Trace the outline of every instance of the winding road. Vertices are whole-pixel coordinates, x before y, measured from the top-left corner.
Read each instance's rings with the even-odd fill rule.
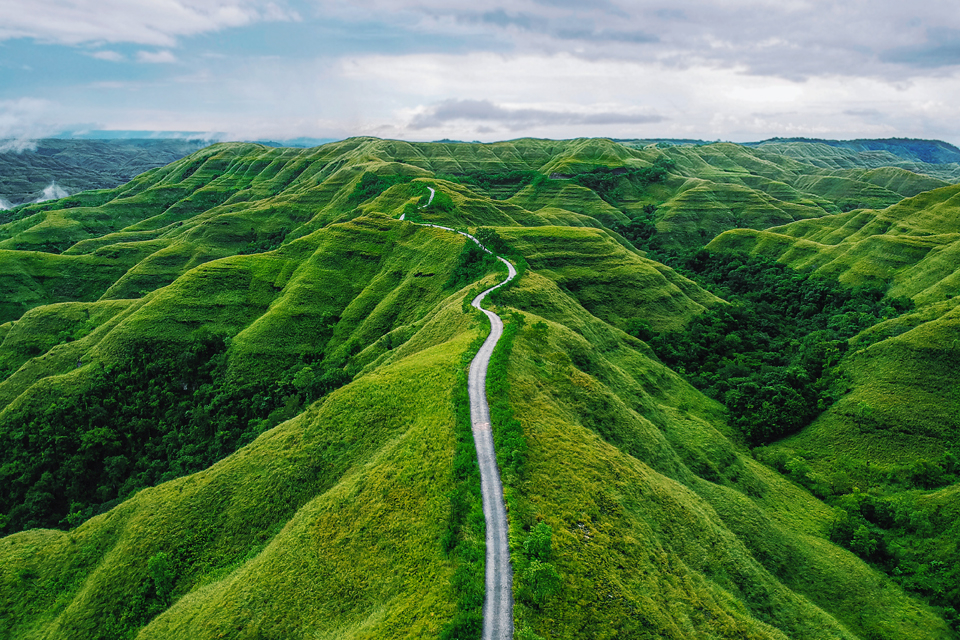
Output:
[[[516,277],[516,271],[512,264],[499,257],[508,267],[509,276],[505,281],[479,294],[472,302],[472,306],[486,314],[492,324],[490,333],[471,363],[468,376],[468,387],[470,402],[472,429],[479,463],[486,530],[486,559],[483,640],[507,640],[513,637],[512,590],[512,570],[510,562],[508,537],[509,529],[500,477],[497,465],[490,422],[489,408],[486,396],[486,375],[491,355],[503,331],[503,323],[496,314],[481,307],[482,300],[490,293]]]
[[[503,332],[503,321],[494,313],[480,306],[487,295],[511,281],[517,274],[513,265],[502,257],[496,257],[508,267],[508,278],[501,283],[484,291],[475,297],[471,305],[485,314],[490,319],[491,331],[469,366],[468,384],[472,429],[480,469],[482,497],[486,528],[485,595],[483,611],[483,640],[509,640],[513,637],[512,588],[512,573],[509,550],[509,530],[502,485],[497,465],[486,392],[486,375],[492,353]],[[439,225],[415,223],[462,234],[474,242],[484,251],[493,254],[472,235]],[[428,187],[431,193],[427,206],[433,199],[434,189]]]

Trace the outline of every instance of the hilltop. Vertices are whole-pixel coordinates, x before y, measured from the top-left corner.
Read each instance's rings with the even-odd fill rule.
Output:
[[[9,489],[0,506],[0,636],[101,638],[326,637],[356,638],[474,637],[482,579],[483,534],[471,441],[464,434],[465,365],[488,329],[469,303],[477,291],[503,277],[496,264],[458,234],[415,224],[425,222],[474,231],[518,265],[521,276],[491,301],[508,325],[490,375],[491,412],[510,520],[518,638],[954,638],[958,631],[956,403],[955,219],[957,185],[899,167],[823,167],[777,151],[731,144],[630,146],[600,139],[420,144],[356,137],[306,150],[237,142],[212,145],[118,186],[0,212],[0,479]],[[669,346],[680,345],[705,357],[685,360]]]

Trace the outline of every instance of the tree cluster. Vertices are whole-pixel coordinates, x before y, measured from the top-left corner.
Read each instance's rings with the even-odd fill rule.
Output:
[[[910,300],[885,298],[884,290],[871,287],[848,288],[798,272],[764,258],[734,254],[713,254],[703,249],[684,260],[688,274],[732,304],[714,307],[691,321],[682,332],[658,334],[648,340],[658,357],[672,368],[686,375],[692,384],[728,407],[731,423],[740,429],[749,443],[757,446],[790,434],[805,426],[836,399],[839,361],[847,349],[847,339],[884,318],[895,316],[912,307]]]
[[[360,180],[354,188],[348,198],[349,202],[355,205],[360,204],[378,196],[392,186],[399,184],[409,183],[413,180],[413,176],[395,175],[380,175],[367,172],[362,175]]]
[[[650,167],[636,168],[598,166],[588,171],[573,176],[574,182],[595,192],[608,203],[613,204],[622,199],[625,181],[640,186],[663,181],[675,164],[673,160],[664,156],[658,156]]]
[[[304,406],[351,380],[343,370],[323,363],[294,365],[281,379],[238,385],[226,379],[227,342],[219,336],[201,332],[188,346],[176,348],[150,343],[139,344],[113,365],[96,370],[83,394],[41,396],[7,413],[0,423],[0,480],[5,488],[0,501],[0,532],[9,533],[36,527],[69,527],[112,507],[137,490],[207,468],[277,424],[298,414]]]

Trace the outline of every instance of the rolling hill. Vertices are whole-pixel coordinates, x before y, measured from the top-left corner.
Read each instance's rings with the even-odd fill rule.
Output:
[[[956,320],[951,262],[955,186],[901,169],[824,168],[764,150],[728,144],[635,149],[607,140],[519,140],[494,144],[422,143],[356,138],[307,150],[234,143],[211,146],[117,186],[0,213],[0,477],[7,488],[0,512],[0,638],[341,638],[474,637],[482,587],[483,525],[471,442],[464,432],[465,365],[488,329],[468,304],[480,287],[503,277],[495,264],[459,235],[415,222],[478,230],[521,267],[519,280],[492,298],[507,326],[487,386],[510,518],[517,638],[956,638],[957,473],[950,452],[956,441],[953,378]],[[853,337],[833,339],[832,398],[809,426],[771,442],[751,443],[730,410],[652,348],[701,331],[702,322],[747,304],[691,266],[708,254],[719,260],[762,260],[763,273],[816,275],[793,284],[834,296],[867,284],[913,303],[860,310]]]
[[[108,140],[40,139],[27,144],[0,141],[0,202],[6,203],[5,208],[42,199],[48,200],[84,190],[115,187],[150,169],[170,163],[205,146],[206,142],[198,140],[166,139],[124,139]]]

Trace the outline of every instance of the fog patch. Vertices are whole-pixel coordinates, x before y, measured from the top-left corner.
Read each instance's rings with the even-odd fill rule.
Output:
[[[4,210],[8,210],[12,208],[13,208],[14,205],[9,201],[3,198],[0,198],[0,211]]]
[[[8,139],[6,140],[0,140],[0,153],[22,153],[26,151],[36,151],[37,147],[37,141],[32,139]]]
[[[40,197],[32,202],[37,203],[63,198],[70,195],[68,191],[58,185],[54,181],[44,189]]]

